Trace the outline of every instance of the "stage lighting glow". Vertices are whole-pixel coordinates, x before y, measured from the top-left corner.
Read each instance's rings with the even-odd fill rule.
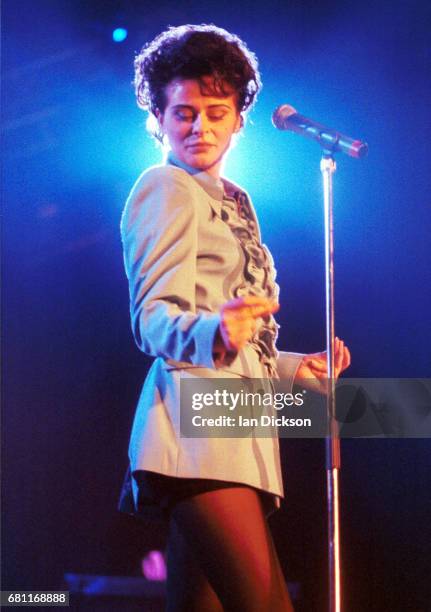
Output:
[[[119,42],[123,42],[127,37],[128,33],[127,29],[123,28],[117,28],[113,31],[112,35],[113,41],[119,43]]]
[[[166,564],[164,556],[162,552],[157,550],[151,550],[142,560],[141,566],[143,575],[146,579],[152,581],[157,581],[161,582],[166,580],[167,573]]]

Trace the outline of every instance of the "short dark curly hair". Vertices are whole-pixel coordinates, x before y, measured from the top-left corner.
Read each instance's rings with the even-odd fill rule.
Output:
[[[157,110],[163,113],[166,107],[165,88],[172,80],[178,78],[199,80],[205,76],[213,76],[213,93],[227,95],[223,85],[228,84],[238,94],[237,101],[238,112],[244,113],[251,108],[262,85],[256,56],[239,37],[211,24],[189,25],[170,27],[144,46],[135,59],[135,89],[138,106],[154,115]]]

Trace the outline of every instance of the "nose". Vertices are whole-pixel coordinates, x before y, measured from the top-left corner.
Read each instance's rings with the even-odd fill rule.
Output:
[[[204,112],[201,113],[197,114],[192,127],[193,133],[198,133],[196,134],[203,133],[209,131],[209,121]]]

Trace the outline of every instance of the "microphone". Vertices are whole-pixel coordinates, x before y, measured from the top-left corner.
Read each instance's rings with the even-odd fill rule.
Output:
[[[322,125],[297,113],[293,107],[286,104],[283,104],[274,111],[272,118],[273,125],[280,130],[290,130],[305,137],[315,140],[325,149],[331,152],[341,152],[355,158],[362,158],[368,153],[368,147],[367,143],[351,138],[340,133],[335,130]]]

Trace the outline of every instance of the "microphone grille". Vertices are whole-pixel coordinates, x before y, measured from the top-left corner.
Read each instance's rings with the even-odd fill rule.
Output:
[[[287,118],[292,115],[297,113],[295,108],[287,104],[283,104],[276,108],[272,116],[272,122],[275,127],[280,130],[286,129],[284,123]]]

